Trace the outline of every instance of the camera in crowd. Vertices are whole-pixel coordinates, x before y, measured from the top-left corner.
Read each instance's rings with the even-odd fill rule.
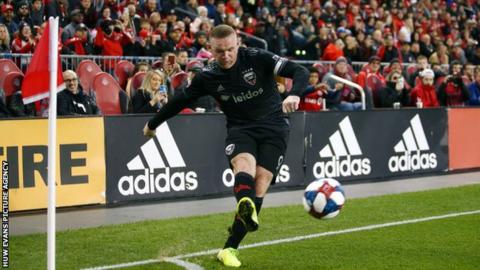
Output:
[[[106,20],[102,22],[100,26],[101,26],[102,31],[108,36],[109,36],[114,32],[118,33],[122,32],[121,24],[119,21],[113,20]]]

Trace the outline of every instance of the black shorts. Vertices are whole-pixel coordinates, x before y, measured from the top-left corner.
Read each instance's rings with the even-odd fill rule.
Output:
[[[261,166],[271,172],[275,176],[283,163],[289,135],[289,130],[286,128],[279,129],[267,127],[250,127],[246,128],[229,128],[225,143],[226,147],[225,152],[231,167],[231,161],[238,153],[250,153],[256,158],[257,165]]]

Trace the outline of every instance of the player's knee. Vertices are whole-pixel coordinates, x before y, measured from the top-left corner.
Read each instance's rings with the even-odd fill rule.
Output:
[[[251,154],[245,153],[243,153],[238,155],[231,160],[231,163],[233,167],[234,173],[243,172],[245,172],[253,176],[255,176],[256,171],[255,168],[255,159]]]

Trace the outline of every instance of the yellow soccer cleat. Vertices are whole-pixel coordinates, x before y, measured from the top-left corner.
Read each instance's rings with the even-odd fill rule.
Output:
[[[239,201],[237,205],[237,214],[240,219],[245,226],[248,232],[249,231],[255,231],[259,228],[259,223],[256,208],[254,203],[251,198],[246,197],[242,197]]]
[[[237,249],[231,248],[227,248],[220,250],[218,254],[217,255],[217,259],[222,262],[225,266],[232,267],[240,267],[241,263],[238,258],[239,253]]]

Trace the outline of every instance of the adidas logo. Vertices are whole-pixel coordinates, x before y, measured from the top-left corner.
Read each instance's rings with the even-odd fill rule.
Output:
[[[335,131],[329,138],[329,144],[322,148],[319,154],[321,159],[330,159],[327,161],[320,161],[315,163],[313,167],[313,174],[315,178],[334,177],[341,177],[364,175],[369,175],[371,172],[370,159],[366,158],[361,158],[362,152],[352,126],[348,116],[339,123],[339,130]]]
[[[137,155],[127,164],[127,168],[131,171],[136,172],[135,175],[130,175],[121,177],[118,183],[118,190],[124,196],[129,196],[137,194],[144,195],[159,192],[161,193],[175,191],[195,190],[198,186],[197,173],[193,171],[185,171],[181,169],[187,167],[184,160],[170,130],[166,122],[156,129],[156,136],[148,141],[140,147],[141,153]]]
[[[220,92],[225,90],[225,88],[220,84],[217,89],[217,92]]]
[[[437,167],[437,158],[435,153],[422,153],[420,152],[430,150],[419,115],[417,113],[410,121],[410,126],[404,131],[400,140],[394,147],[395,153],[400,153],[391,157],[388,162],[388,167],[391,172],[406,171],[414,171],[422,169],[432,169]]]

